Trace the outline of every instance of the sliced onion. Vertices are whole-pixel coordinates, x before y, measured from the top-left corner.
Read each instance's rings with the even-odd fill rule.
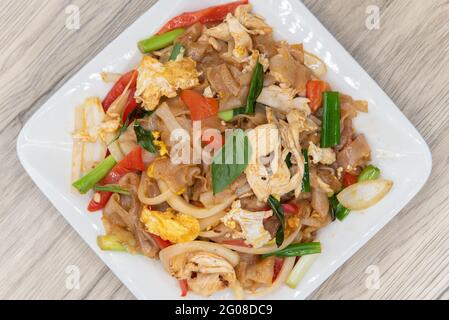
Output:
[[[129,83],[123,92],[111,105],[107,111],[107,114],[112,116],[113,117],[118,114],[119,115],[123,114],[130,92],[130,88],[129,90],[130,83]]]
[[[108,149],[111,154],[117,162],[122,160],[133,150],[137,147],[137,140],[136,136],[134,132],[133,126],[129,126],[127,130],[123,133],[121,135],[118,140],[117,140],[112,143],[110,142],[117,138],[117,132],[109,133],[106,136],[106,140],[108,143]]]
[[[327,67],[325,63],[325,62],[315,55],[306,51],[304,51],[304,65],[311,69],[315,75],[319,78],[323,77],[327,72]]]
[[[139,189],[138,196],[140,201],[145,204],[148,205],[158,205],[165,202],[171,197],[173,196],[173,193],[169,190],[168,190],[157,196],[152,198],[147,197],[140,191],[142,191],[140,187]]]
[[[364,210],[369,208],[376,204],[384,198],[386,194],[390,191],[393,185],[392,181],[383,179],[374,180],[361,182],[355,184],[343,190],[337,197],[341,204],[348,209],[357,211],[358,210]]]
[[[155,116],[156,115],[163,121],[169,132],[172,132],[178,129],[183,129],[171,111],[167,103],[164,102],[159,106],[155,112]]]
[[[182,197],[174,194],[173,196],[167,199],[167,203],[174,209],[179,212],[190,215],[198,219],[207,218],[219,214],[227,208],[232,204],[236,197],[230,197],[220,204],[210,208],[199,208],[186,202]],[[157,181],[159,189],[164,194],[169,188],[166,183],[161,180]]]
[[[181,243],[170,246],[160,251],[159,256],[162,264],[166,270],[170,272],[170,261],[179,255],[188,253],[193,252],[201,251],[210,253],[221,257],[225,259],[234,267],[238,265],[240,258],[238,254],[226,248],[221,245],[211,242],[199,241],[193,241],[191,242]]]
[[[251,295],[255,297],[259,297],[264,296],[278,289],[280,285],[284,283],[290,274],[295,264],[296,257],[290,257],[285,259],[284,263],[280,272],[276,279],[271,286],[257,291],[255,292],[250,292]]]
[[[273,245],[267,246],[260,248],[250,248],[241,246],[229,245],[223,245],[227,248],[238,252],[249,254],[259,255],[272,253],[281,250],[285,249],[288,246],[295,240],[298,235],[300,231],[300,228],[299,228],[289,236],[280,247],[277,247],[277,245]]]

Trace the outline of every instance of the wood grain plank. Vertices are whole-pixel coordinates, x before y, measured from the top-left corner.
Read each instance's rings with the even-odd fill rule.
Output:
[[[0,122],[0,162],[4,168],[0,186],[4,192],[0,207],[0,257],[0,299],[133,299],[132,295],[88,247],[45,198],[28,177],[18,162],[15,149],[16,137],[25,122],[59,87],[156,2],[147,0],[102,0],[98,1],[78,0],[17,1],[5,0],[0,2]],[[449,187],[449,155],[447,146],[449,141],[449,31],[446,20],[449,15],[449,0],[304,0],[305,4],[380,85],[419,130],[429,144],[434,158],[434,168],[429,182],[423,190],[401,213],[343,266],[312,295],[310,299],[449,299]],[[72,31],[65,28],[65,7],[73,3],[81,8],[81,31]],[[365,26],[366,6],[377,4],[381,11],[381,26],[379,30],[369,31]],[[80,290],[67,290],[66,285],[66,268],[71,265],[77,265],[81,274]],[[379,266],[381,284],[379,290],[369,290],[365,284],[368,276],[365,272],[369,265]]]

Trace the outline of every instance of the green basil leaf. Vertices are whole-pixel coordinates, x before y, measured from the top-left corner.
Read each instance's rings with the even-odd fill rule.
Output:
[[[138,144],[143,148],[149,152],[154,154],[158,151],[156,147],[153,142],[154,138],[152,133],[153,132],[145,130],[135,119],[134,124],[134,128],[136,135]]]
[[[273,211],[280,223],[280,225],[277,231],[276,236],[276,243],[279,248],[282,244],[283,244],[285,236],[284,229],[285,231],[285,217],[281,202],[271,195],[268,199],[268,204]]]
[[[302,152],[305,160],[304,165],[304,171],[303,182],[302,191],[303,193],[307,193],[311,191],[309,165],[309,160],[308,151],[307,149],[303,149]]]
[[[255,107],[256,101],[259,96],[261,93],[263,88],[264,76],[264,72],[262,64],[259,61],[256,65],[252,78],[250,86],[249,93],[247,100],[247,104],[245,109],[245,113],[248,114],[253,114],[255,111]]]
[[[285,161],[286,164],[289,169],[293,166],[292,161],[291,163],[292,153],[289,153],[286,158]]]
[[[226,139],[226,144],[222,147],[212,161],[211,171],[212,169],[212,181],[214,194],[220,193],[224,190],[244,172],[248,165],[251,154],[251,149],[247,135],[241,129],[237,129],[229,138]]]
[[[131,119],[141,119],[147,116],[149,116],[154,112],[152,111],[148,111],[142,108],[137,107],[129,114],[124,124],[121,126],[119,131],[117,135],[108,145],[108,147],[118,140],[123,133],[128,129]]]
[[[179,43],[176,43],[174,46],[169,59],[171,61],[176,61],[179,55],[184,55],[185,49],[183,45]]]

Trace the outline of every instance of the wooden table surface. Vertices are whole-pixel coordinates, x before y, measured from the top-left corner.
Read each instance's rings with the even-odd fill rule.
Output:
[[[0,6],[0,164],[2,168],[0,214],[0,299],[134,299],[132,295],[89,248],[31,181],[19,163],[16,153],[16,137],[28,118],[77,71],[156,2],[149,0],[103,0],[99,1],[79,0],[1,0]],[[433,153],[434,165],[430,180],[417,197],[390,223],[370,241],[312,295],[313,299],[449,299],[449,45],[449,0],[304,0],[305,4],[380,85],[424,136]],[[72,3],[80,7],[81,13],[81,30],[69,31],[65,26],[66,17],[65,8]],[[365,24],[367,6],[374,4],[380,8],[381,17],[379,30],[368,30]],[[81,280],[79,290],[69,290],[66,286],[68,267],[73,265],[79,267]],[[380,272],[380,285],[377,290],[365,284],[371,281],[373,264]]]

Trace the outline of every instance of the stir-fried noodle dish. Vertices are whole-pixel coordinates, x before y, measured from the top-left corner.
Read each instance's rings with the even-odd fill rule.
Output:
[[[306,51],[301,43],[290,43],[273,37],[273,30],[263,18],[254,13],[247,0],[182,14],[172,19],[155,35],[138,43],[142,57],[135,69],[123,74],[101,73],[104,81],[113,87],[105,98],[91,97],[75,109],[72,173],[74,191],[92,196],[87,211],[102,213],[105,235],[98,235],[98,245],[103,250],[125,252],[159,260],[166,272],[178,281],[182,297],[191,292],[205,297],[230,287],[237,298],[270,293],[284,284],[295,288],[323,249],[316,233],[335,221],[343,221],[351,212],[364,210],[383,200],[394,183],[381,177],[380,169],[370,164],[371,150],[365,136],[356,132],[352,123],[359,113],[368,113],[368,103],[336,91],[323,79],[327,71],[326,64],[318,57]]]

